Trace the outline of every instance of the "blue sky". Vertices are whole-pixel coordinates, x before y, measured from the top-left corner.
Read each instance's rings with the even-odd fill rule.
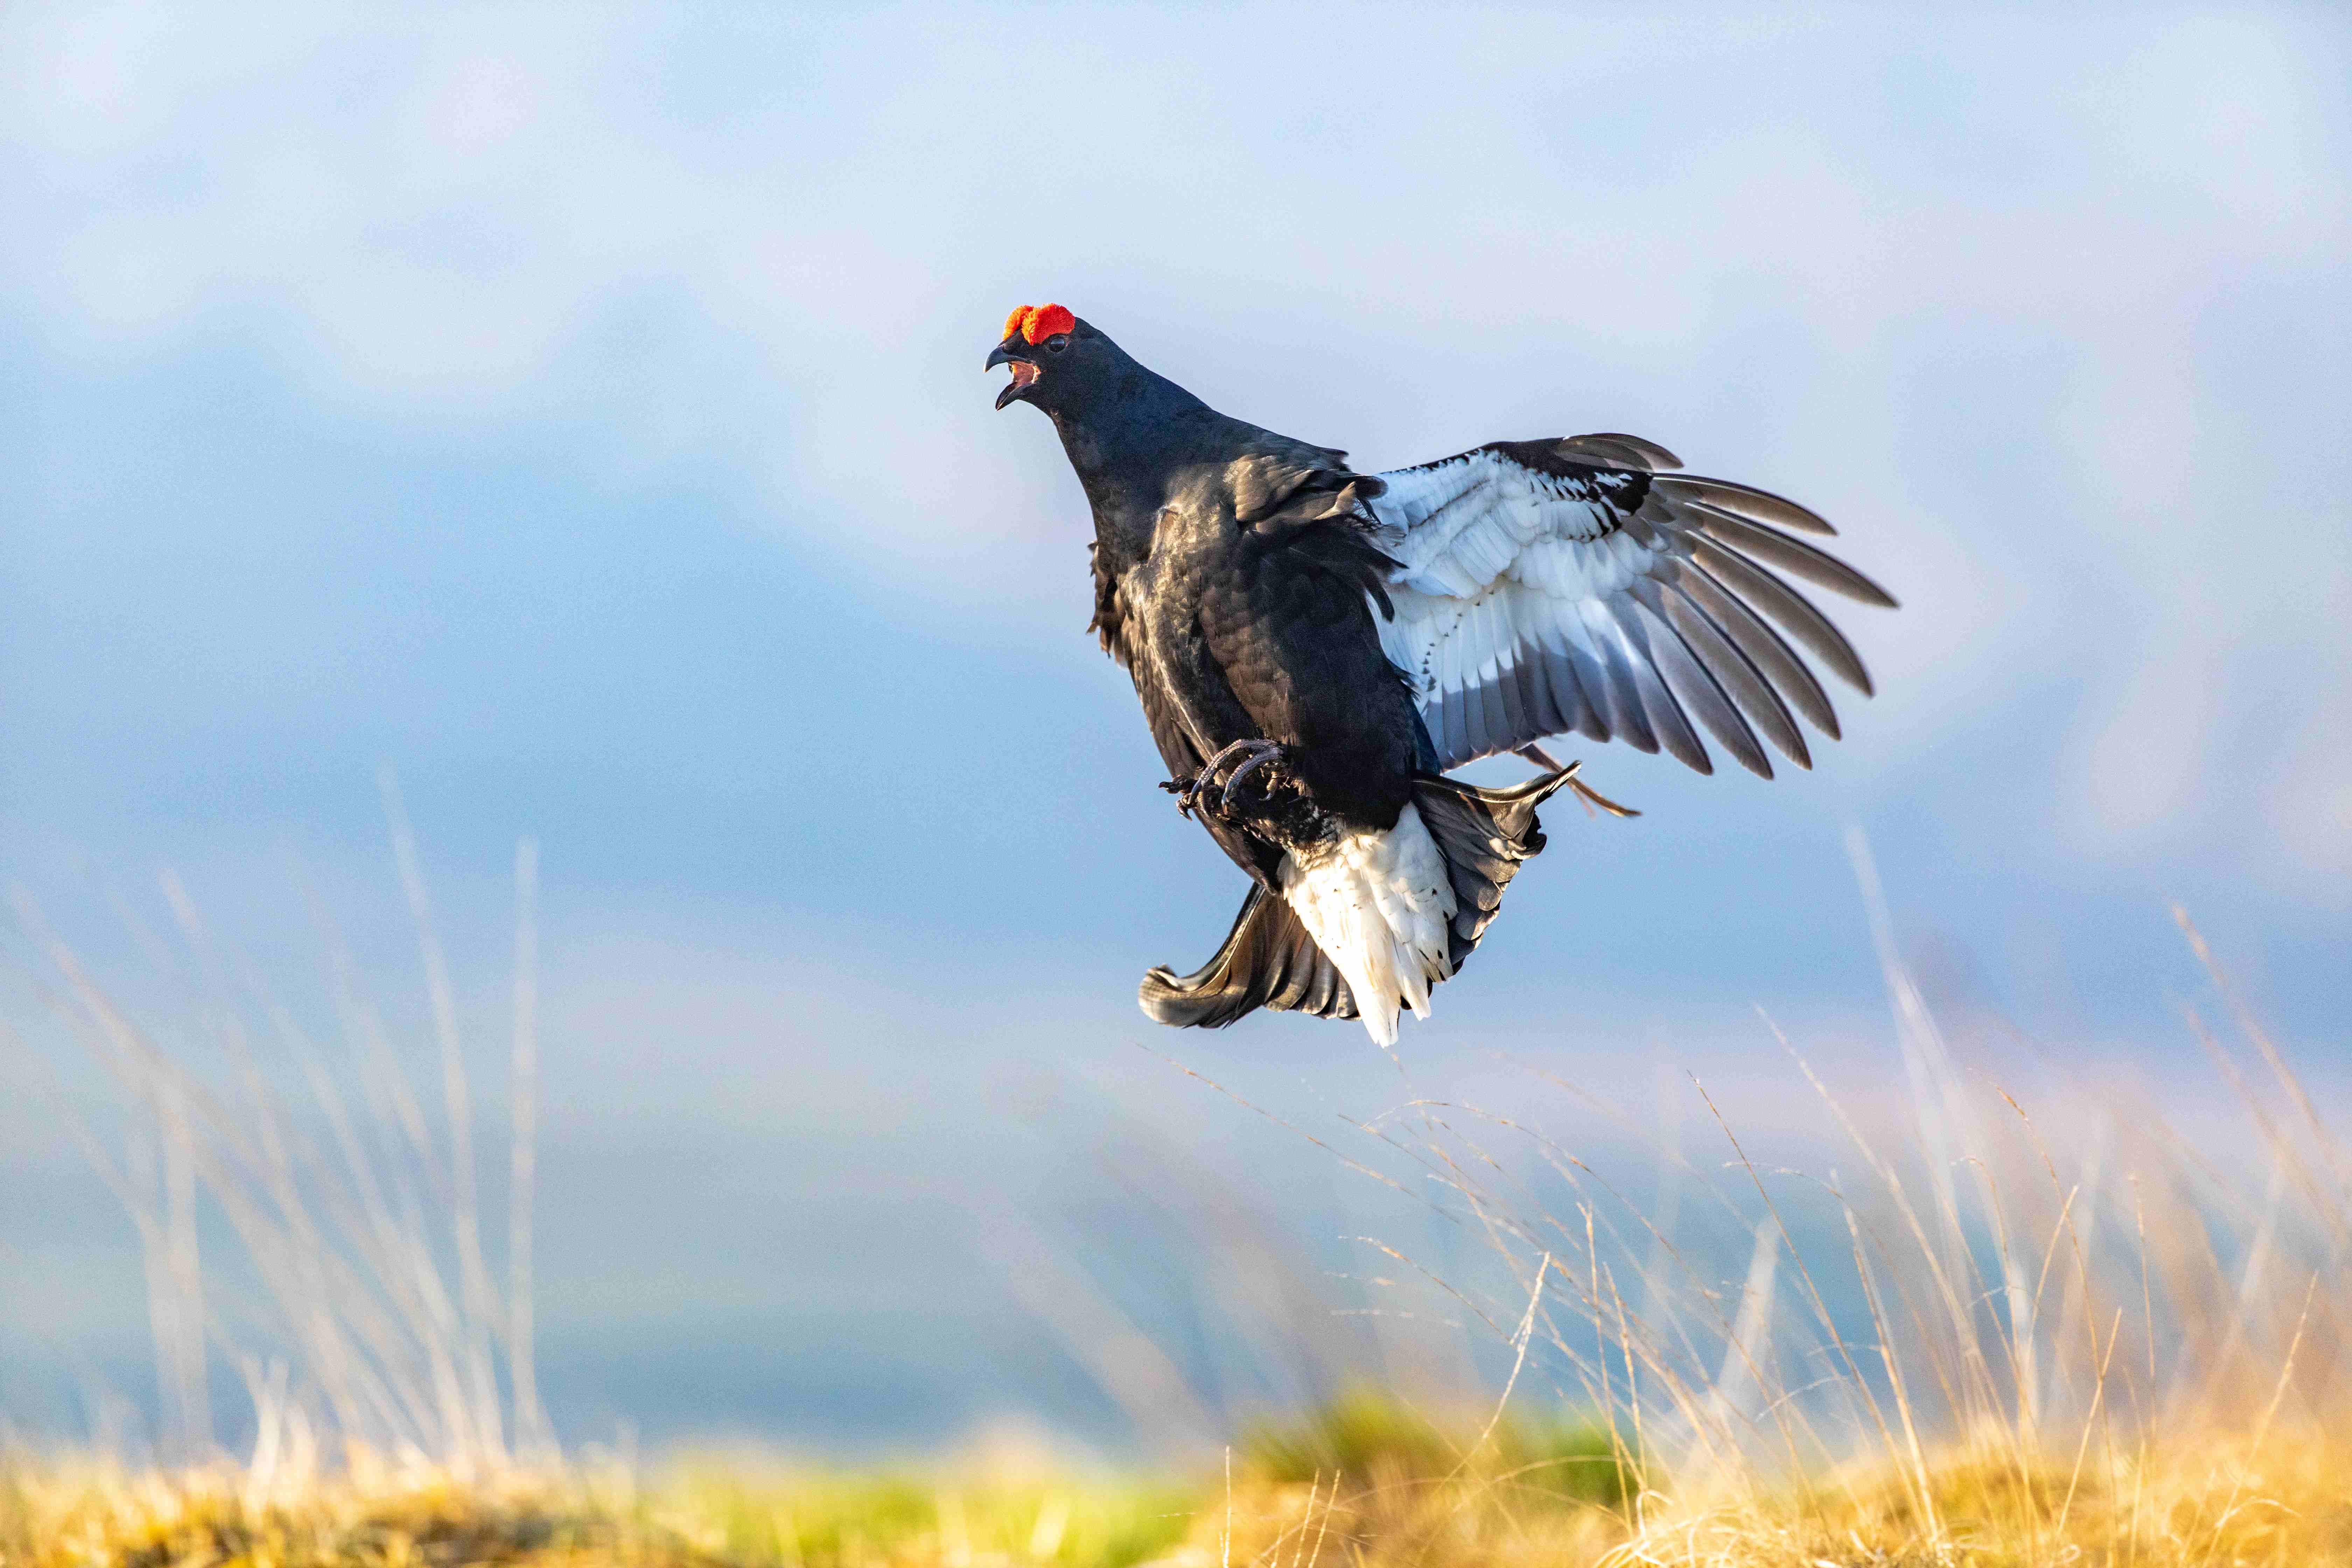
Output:
[[[1082,1378],[1025,1374],[1018,1300],[928,1310],[998,1350],[936,1363],[858,1316],[909,1299],[910,1268],[812,1225],[714,1283],[709,1253],[651,1233],[602,1250],[593,1171],[644,1150],[647,1212],[695,1213],[715,1239],[806,1209],[865,1237],[919,1237],[1007,1134],[990,1098],[1039,1072],[1223,1142],[1139,1043],[1366,1109],[1399,1091],[1356,1030],[1265,1019],[1216,1038],[1149,1031],[1130,1003],[1142,967],[1205,957],[1241,895],[1236,875],[1168,806],[1130,693],[1085,636],[1084,506],[1045,425],[978,370],[1011,305],[1057,299],[1223,409],[1391,466],[1495,438],[1623,428],[1817,507],[1905,608],[1843,616],[1881,683],[1809,774],[1699,779],[1624,749],[1587,750],[1591,778],[1649,815],[1614,825],[1560,810],[1496,939],[1402,1049],[1412,1071],[1447,1082],[1495,1041],[1554,1052],[1602,1088],[1639,1100],[1662,1058],[1743,1071],[1759,1002],[1861,1054],[1884,1007],[1842,834],[1868,832],[1906,934],[1954,995],[1998,1007],[2053,1059],[2160,1063],[2186,1051],[2170,998],[2194,985],[2165,908],[2189,903],[2289,1037],[2339,1058],[2352,900],[2352,35],[2325,10],[2105,12],[1282,9],[376,10],[76,6],[17,11],[0,36],[0,193],[17,219],[0,259],[0,453],[15,479],[0,504],[0,864],[98,952],[115,951],[101,889],[169,863],[258,951],[306,965],[289,848],[376,943],[387,991],[405,984],[374,777],[395,769],[433,860],[469,995],[499,993],[504,868],[520,834],[546,852],[551,1119],[548,1208],[553,1355],[580,1417],[929,1438],[994,1408],[1076,1409]],[[135,1282],[136,1257],[68,1145],[19,1125],[11,1266]],[[829,1376],[701,1406],[614,1373],[614,1343],[667,1366],[710,1344],[791,1343]],[[100,1324],[26,1308],[7,1331],[18,1359],[138,1352],[136,1301]],[[1100,1138],[1085,1097],[1018,1137],[1033,1196]],[[810,1148],[877,1176],[827,1210]]]

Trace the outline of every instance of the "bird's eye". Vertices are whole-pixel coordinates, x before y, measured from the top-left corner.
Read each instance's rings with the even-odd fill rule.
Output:
[[[1059,353],[1066,350],[1069,345],[1070,339],[1068,333],[1056,333],[1047,338],[1044,345],[1049,353]]]

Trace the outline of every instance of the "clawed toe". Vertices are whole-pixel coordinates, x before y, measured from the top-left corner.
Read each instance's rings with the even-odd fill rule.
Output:
[[[1192,778],[1163,781],[1159,787],[1174,795],[1180,813],[1189,817],[1208,794],[1217,791],[1215,805],[1220,813],[1229,813],[1235,805],[1239,785],[1244,778],[1268,763],[1282,760],[1286,750],[1276,742],[1258,738],[1233,742],[1206,762]],[[1237,758],[1243,759],[1219,789],[1219,773]]]
[[[1204,786],[1202,776],[1196,775],[1190,779],[1171,779],[1160,782],[1159,788],[1175,795],[1180,815],[1190,818]]]
[[[1220,797],[1220,808],[1229,812],[1234,807],[1238,793],[1244,781],[1253,773],[1284,758],[1286,753],[1282,746],[1267,743],[1265,749],[1256,752],[1234,769],[1226,781]]]

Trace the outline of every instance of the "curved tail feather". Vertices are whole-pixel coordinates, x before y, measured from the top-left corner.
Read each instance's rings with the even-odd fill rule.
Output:
[[[1177,1026],[1224,1027],[1260,1007],[1299,1011],[1321,1017],[1349,1019],[1359,1016],[1347,983],[1314,942],[1286,901],[1254,883],[1223,943],[1208,963],[1190,975],[1179,976],[1164,966],[1153,967],[1139,984],[1139,1005],[1156,1022]]]

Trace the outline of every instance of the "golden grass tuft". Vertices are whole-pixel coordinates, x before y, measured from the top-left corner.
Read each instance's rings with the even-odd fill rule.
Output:
[[[307,1568],[504,1563],[679,1564],[709,1561],[688,1540],[575,1479],[522,1479],[463,1484],[443,1474],[352,1475],[257,1493],[241,1470],[227,1467],[169,1474],[131,1474],[102,1463],[11,1467],[0,1496],[0,1550],[11,1568],[57,1568],[103,1563],[132,1568],[191,1568],[218,1564]]]
[[[2021,1475],[2006,1458],[1958,1457],[1929,1468],[1929,1490],[1941,1523],[1934,1529],[1923,1519],[1908,1480],[1872,1470],[1834,1478],[1838,1484],[1806,1500],[1786,1492],[1683,1511],[1665,1503],[1609,1558],[1612,1563],[1759,1568],[1957,1563],[1990,1568],[2074,1563],[2175,1568],[2209,1564],[2313,1565],[2352,1562],[2352,1436],[2314,1433],[2290,1443],[2274,1435],[2258,1449],[2242,1436],[2177,1441],[2160,1450],[2092,1461],[2077,1476],[2058,1466]]]

